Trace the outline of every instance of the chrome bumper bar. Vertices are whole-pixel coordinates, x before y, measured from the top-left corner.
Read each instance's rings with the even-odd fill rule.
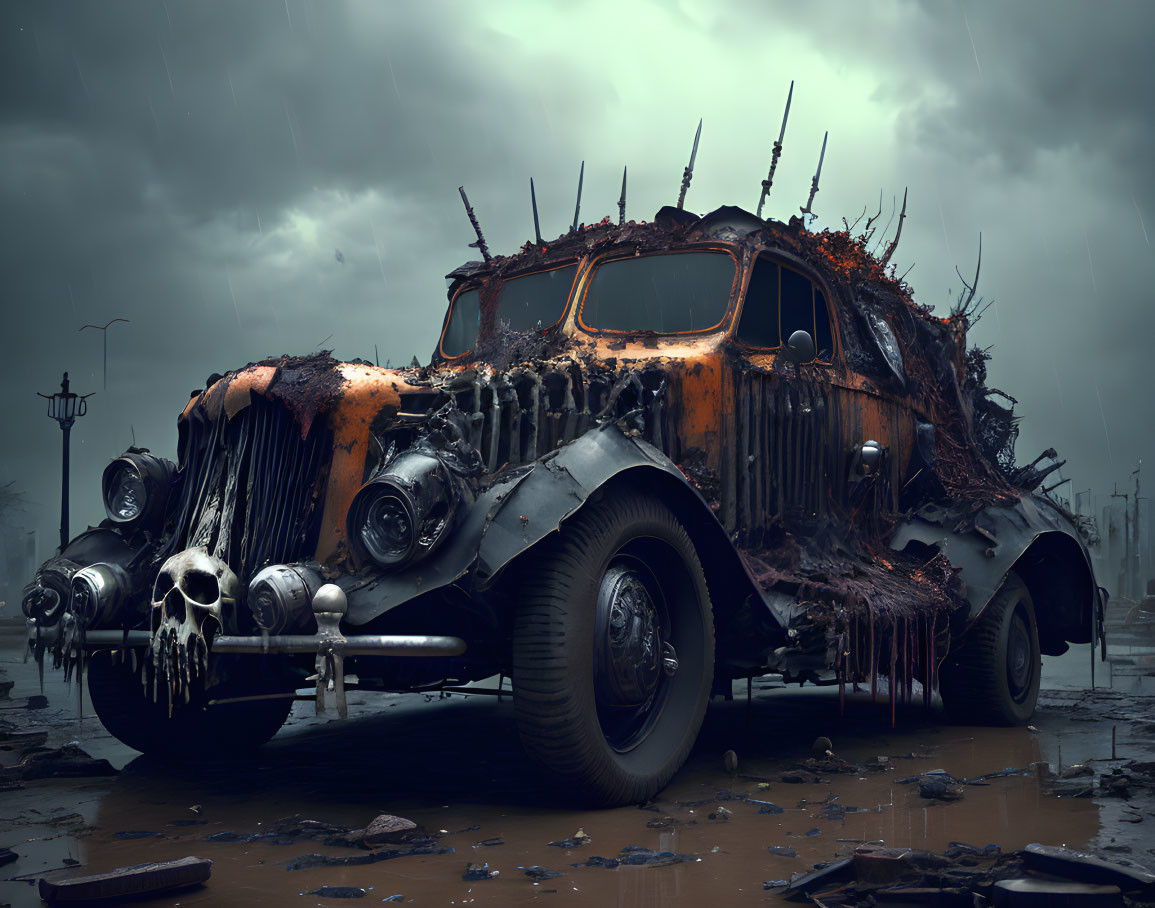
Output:
[[[345,656],[446,657],[461,655],[466,649],[466,642],[459,637],[419,635],[365,635],[345,637],[289,635],[283,636],[237,636],[219,635],[212,640],[211,652],[250,653],[316,653],[320,650]]]

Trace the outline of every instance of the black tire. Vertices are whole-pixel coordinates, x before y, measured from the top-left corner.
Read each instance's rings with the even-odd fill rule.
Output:
[[[1029,591],[1017,574],[1012,571],[974,624],[963,637],[958,648],[949,655],[943,666],[941,676],[941,695],[948,714],[957,721],[971,724],[1013,726],[1027,724],[1034,711],[1040,686],[1041,656],[1035,612]]]
[[[273,737],[288,717],[293,701],[290,697],[206,706],[178,704],[170,716],[163,696],[158,703],[146,694],[140,671],[131,661],[106,651],[96,651],[87,666],[89,695],[95,712],[108,732],[128,746],[143,753],[195,758],[233,756],[258,747]]]
[[[684,762],[698,735],[708,702],[713,673],[714,631],[710,599],[700,561],[685,529],[664,505],[647,497],[628,492],[591,501],[536,553],[524,583],[513,634],[513,683],[516,721],[527,752],[561,783],[559,790],[578,801],[607,806],[641,802],[659,793]]]

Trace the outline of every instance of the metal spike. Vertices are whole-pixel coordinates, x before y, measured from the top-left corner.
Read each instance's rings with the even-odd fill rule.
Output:
[[[696,132],[688,165],[684,170],[677,205],[677,209],[683,209],[685,197],[691,181],[702,128],[702,119],[700,119]]]
[[[625,223],[626,197],[627,181],[627,169],[625,165],[623,168],[623,176],[621,194],[618,204],[619,210],[619,220],[618,225],[621,226]]]
[[[488,263],[492,260],[477,219],[468,199],[463,187],[459,186],[459,191],[467,212],[467,215],[478,239],[475,243],[467,244],[472,248],[479,248],[485,262]]]
[[[804,216],[810,214],[813,218],[812,205],[815,196],[818,191],[820,178],[828,136],[828,130],[824,135],[824,139],[816,172],[812,180],[812,184],[809,197],[805,207],[801,208],[801,212]]]
[[[794,82],[792,79],[789,91],[778,139],[773,145],[772,152],[772,159],[767,178],[762,183],[762,190],[756,213],[757,217],[761,218],[763,206],[771,186],[777,163],[782,151],[784,135],[791,104]]]
[[[575,208],[575,213],[571,231],[577,231],[579,223],[579,218],[582,188],[584,177],[584,161],[583,159],[579,173],[579,182],[577,192],[577,196]]]
[[[534,222],[535,236],[535,240],[536,244],[541,245],[542,241],[540,231],[538,207],[537,208],[533,177],[530,178],[531,200],[532,210]]]

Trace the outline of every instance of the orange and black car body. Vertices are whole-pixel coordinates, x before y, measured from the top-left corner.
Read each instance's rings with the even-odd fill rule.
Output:
[[[526,574],[591,504],[642,494],[667,509],[693,542],[713,604],[715,682],[775,672],[792,681],[843,682],[885,674],[929,690],[1012,575],[1030,591],[1041,653],[1092,640],[1101,600],[1081,533],[1060,505],[1025,489],[976,442],[976,402],[981,391],[967,365],[965,316],[935,317],[849,233],[812,233],[799,221],[767,221],[727,206],[703,217],[666,207],[652,221],[582,226],[549,243],[526,244],[516,255],[466,264],[449,275],[448,308],[430,365],[392,370],[323,356],[280,357],[215,377],[191,397],[179,418],[178,462],[171,465],[135,448],[112,465],[104,483],[109,520],[75,540],[41,569],[24,602],[40,648],[66,661],[113,630],[179,691],[192,681],[172,681],[193,638],[206,656],[220,640],[266,640],[265,654],[235,657],[276,661],[290,691],[321,663],[305,643],[279,649],[268,641],[314,639],[317,588],[335,584],[345,605],[331,631],[345,639],[453,639],[461,643],[415,657],[369,647],[347,658],[364,689],[432,689],[514,672],[511,639]],[[198,572],[216,575],[204,616],[189,628],[197,598],[185,580]]]

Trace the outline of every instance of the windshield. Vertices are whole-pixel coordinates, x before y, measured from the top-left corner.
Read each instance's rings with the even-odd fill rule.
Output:
[[[576,272],[576,263],[559,268],[512,277],[484,290],[486,304],[495,299],[492,324],[487,326],[488,330],[521,332],[543,331],[555,325],[563,315]],[[461,355],[472,349],[481,329],[482,288],[472,288],[460,292],[455,298],[442,343],[442,354],[450,358]]]
[[[708,330],[720,324],[726,314],[736,272],[736,263],[728,253],[719,251],[696,251],[611,260],[598,265],[591,278],[580,315],[582,324],[589,328],[612,331],[651,331],[659,333],[678,333]]]

